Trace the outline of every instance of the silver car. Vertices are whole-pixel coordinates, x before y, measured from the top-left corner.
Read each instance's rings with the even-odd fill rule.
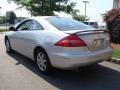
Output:
[[[111,56],[112,49],[110,45],[110,41],[109,36],[107,32],[102,30],[97,30],[86,25],[80,22],[70,18],[67,18],[55,16],[50,16],[52,17],[36,17],[27,19],[21,22],[13,27],[10,27],[10,32],[5,35],[5,40],[6,50],[7,52],[16,51],[21,54],[35,61],[40,71],[44,73],[47,73],[51,71],[53,67],[59,68],[62,69],[74,69],[83,66],[91,65],[109,59]]]

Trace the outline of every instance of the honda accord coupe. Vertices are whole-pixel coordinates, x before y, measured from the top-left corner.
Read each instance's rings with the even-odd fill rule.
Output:
[[[42,73],[46,73],[50,72],[53,68],[53,67],[63,69],[73,69],[78,68],[82,66],[85,66],[95,64],[108,59],[112,56],[111,55],[112,49],[110,45],[110,41],[108,32],[104,30],[98,30],[91,27],[82,23],[71,18],[68,18],[56,16],[45,16],[41,17],[35,17],[27,19],[21,22],[14,26],[9,28],[11,30],[5,36],[5,40],[6,52],[10,53],[11,51],[15,51],[35,61],[39,69]]]

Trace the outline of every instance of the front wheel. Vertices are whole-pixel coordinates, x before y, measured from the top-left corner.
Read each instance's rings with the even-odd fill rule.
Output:
[[[36,62],[37,65],[39,69],[42,73],[46,74],[50,72],[52,68],[48,57],[46,53],[44,51],[40,50],[38,50],[35,56]]]
[[[11,46],[9,40],[7,39],[5,40],[6,52],[8,52],[8,53],[12,52]]]

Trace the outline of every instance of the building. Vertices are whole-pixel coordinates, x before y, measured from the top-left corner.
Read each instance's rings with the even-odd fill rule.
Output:
[[[120,8],[120,0],[113,0],[113,8],[116,9]]]

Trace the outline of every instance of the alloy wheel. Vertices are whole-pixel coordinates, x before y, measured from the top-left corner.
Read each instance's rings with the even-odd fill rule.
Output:
[[[43,52],[39,52],[37,55],[37,63],[38,67],[42,72],[46,71],[47,67],[47,60],[45,59],[47,59],[45,54]]]

